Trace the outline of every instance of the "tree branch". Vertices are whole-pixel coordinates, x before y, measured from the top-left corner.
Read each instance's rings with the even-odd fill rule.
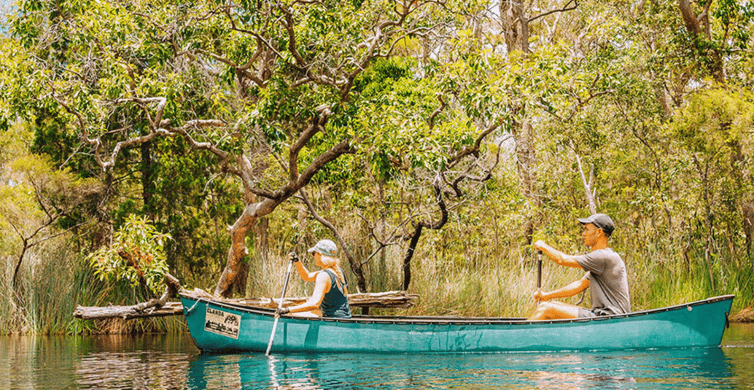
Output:
[[[561,9],[557,9],[549,11],[543,13],[528,19],[528,23],[530,23],[536,20],[537,19],[547,16],[554,13],[561,13],[574,10],[579,6],[578,1],[574,0],[569,0]],[[571,3],[575,3],[572,7],[568,7]]]

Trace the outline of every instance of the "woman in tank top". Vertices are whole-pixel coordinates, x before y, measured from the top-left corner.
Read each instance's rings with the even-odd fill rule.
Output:
[[[291,255],[290,261],[294,261],[297,271],[303,280],[309,282],[314,281],[315,285],[313,295],[303,304],[281,309],[278,314],[286,314],[290,313],[295,316],[308,317],[336,317],[349,318],[351,314],[347,299],[347,281],[340,265],[340,261],[337,255],[337,248],[334,242],[330,240],[321,240],[307,252],[313,253],[314,263],[322,270],[313,272],[309,272],[301,262]]]

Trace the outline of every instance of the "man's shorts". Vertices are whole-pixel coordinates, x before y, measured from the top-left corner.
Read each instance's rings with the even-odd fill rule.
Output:
[[[610,311],[598,308],[592,309],[588,309],[580,307],[578,309],[578,318],[593,318],[601,316],[605,316],[613,314]]]

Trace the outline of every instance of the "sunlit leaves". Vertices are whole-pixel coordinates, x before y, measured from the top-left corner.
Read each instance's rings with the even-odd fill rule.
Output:
[[[42,241],[47,237],[55,235],[59,228],[66,229],[70,227],[69,217],[77,213],[96,197],[100,189],[99,184],[90,179],[82,179],[68,169],[56,169],[48,157],[42,155],[24,154],[9,162],[3,161],[4,174],[0,178],[0,218],[4,226],[5,239],[26,240],[25,245],[29,246]],[[13,147],[3,143],[2,148],[6,153],[13,153]],[[16,132],[5,135],[21,134]],[[11,251],[18,251],[17,246]]]
[[[100,249],[90,256],[90,261],[100,279],[105,280],[126,280],[135,286],[144,283],[153,293],[158,293],[162,282],[163,276],[168,270],[164,248],[166,241],[171,239],[170,235],[160,233],[145,218],[132,215],[126,218],[126,222],[119,231],[115,233],[112,245]]]
[[[698,93],[691,96],[688,104],[678,112],[673,121],[669,126],[678,140],[692,152],[711,157],[719,153],[725,153],[726,148],[737,147],[746,137],[750,130],[754,120],[754,95],[745,91],[729,91],[725,89],[719,88]]]

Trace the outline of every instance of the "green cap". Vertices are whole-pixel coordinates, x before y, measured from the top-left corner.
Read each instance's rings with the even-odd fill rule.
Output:
[[[337,256],[337,247],[335,243],[330,240],[325,239],[317,242],[315,246],[309,249],[308,248],[308,252],[317,252],[323,255],[330,256]]]

